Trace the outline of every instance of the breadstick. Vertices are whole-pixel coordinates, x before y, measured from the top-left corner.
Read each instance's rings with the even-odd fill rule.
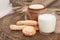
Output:
[[[10,29],[13,30],[21,30],[25,27],[27,26],[22,26],[14,25],[10,25]]]
[[[20,25],[27,25],[32,26],[33,25],[37,25],[37,21],[31,20],[27,20],[23,21],[19,21],[15,24]]]

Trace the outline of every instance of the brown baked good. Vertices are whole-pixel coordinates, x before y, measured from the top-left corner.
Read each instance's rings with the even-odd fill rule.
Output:
[[[37,25],[37,21],[31,20],[26,20],[22,21],[17,21],[17,23],[15,24],[20,25],[29,25],[27,26]]]
[[[23,29],[22,31],[25,36],[34,36],[36,33],[36,31],[34,27],[33,26],[29,26],[24,28]]]
[[[21,30],[25,27],[27,26],[21,25],[10,25],[10,29],[13,30]]]

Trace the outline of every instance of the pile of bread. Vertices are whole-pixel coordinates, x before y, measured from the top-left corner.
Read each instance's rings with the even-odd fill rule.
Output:
[[[38,22],[33,20],[25,20],[21,21],[17,21],[16,24],[17,25],[10,25],[10,29],[13,30],[21,30],[24,35],[27,36],[34,36],[35,35],[37,30],[38,30]]]

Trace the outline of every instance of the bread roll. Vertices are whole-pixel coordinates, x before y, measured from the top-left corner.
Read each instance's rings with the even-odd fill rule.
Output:
[[[10,29],[13,30],[21,30],[25,27],[27,26],[22,26],[14,25],[10,25]]]
[[[20,25],[29,25],[29,26],[33,25],[37,25],[37,21],[31,20],[26,20],[24,21],[17,21],[17,23],[15,24]]]
[[[36,33],[36,31],[34,27],[32,26],[27,26],[29,27],[24,27],[22,31],[25,36],[34,36]]]

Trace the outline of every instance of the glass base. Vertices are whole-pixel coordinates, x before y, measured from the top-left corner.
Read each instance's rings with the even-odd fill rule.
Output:
[[[45,35],[50,35],[54,32],[51,33],[48,33],[40,32],[40,34]]]

